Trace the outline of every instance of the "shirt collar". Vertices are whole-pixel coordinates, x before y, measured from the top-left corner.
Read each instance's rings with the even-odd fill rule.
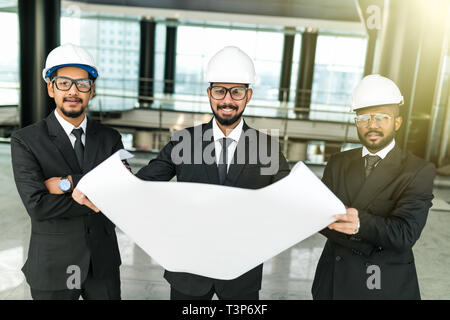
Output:
[[[362,151],[362,157],[365,157],[367,154],[372,155],[376,155],[380,157],[382,159],[384,159],[389,152],[395,147],[395,139],[393,139],[390,144],[386,146],[386,147],[374,154],[369,151],[365,146],[363,146]]]
[[[237,142],[238,142],[239,139],[241,135],[243,128],[243,121],[242,117],[238,125],[232,130],[228,136],[225,136],[221,129],[219,127],[216,121],[215,116],[212,121],[213,123],[213,131],[214,141],[216,141],[223,138],[230,138]]]
[[[86,114],[82,122],[79,127],[74,127],[71,123],[66,120],[58,113],[56,109],[55,109],[54,113],[56,118],[61,125],[64,130],[68,136],[71,134],[73,129],[76,128],[82,128],[84,133],[85,134],[86,134],[87,122],[87,118]]]

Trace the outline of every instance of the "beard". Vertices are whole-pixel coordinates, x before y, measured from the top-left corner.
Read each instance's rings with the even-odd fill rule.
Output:
[[[375,151],[377,152],[381,150],[387,146],[395,137],[396,132],[397,131],[393,130],[389,134],[385,136],[382,132],[375,130],[370,130],[363,135],[362,136],[358,130],[358,135],[361,142],[365,147],[371,151]],[[367,138],[367,136],[371,133],[377,133],[382,139],[377,143],[370,142]]]
[[[241,117],[245,109],[245,106],[243,109],[240,113],[238,113],[234,116],[230,118],[225,118],[221,117],[218,113],[216,113],[211,104],[211,109],[214,115],[214,116],[220,124],[225,126],[229,126],[237,122]],[[217,107],[218,111],[220,109],[227,108],[225,107],[231,108],[234,110],[238,110],[238,107],[234,105],[218,105]]]
[[[63,104],[59,107],[62,113],[67,117],[73,118],[77,118],[79,117],[86,111],[87,105],[84,105],[83,101],[80,97],[79,99],[81,104],[81,108],[79,110],[75,110],[65,109]],[[63,103],[64,103],[65,99],[63,99]]]

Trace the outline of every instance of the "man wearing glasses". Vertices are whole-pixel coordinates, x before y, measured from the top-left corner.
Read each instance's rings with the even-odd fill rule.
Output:
[[[399,107],[403,102],[403,98],[397,86],[389,79],[375,74],[364,77],[354,91],[352,101],[352,111],[356,111],[355,123],[360,141],[363,147],[339,153],[331,156],[325,169],[322,181],[333,191],[347,207],[347,214],[334,216],[338,220],[320,232],[328,238],[317,267],[312,292],[314,299],[421,299],[412,248],[424,228],[433,197],[432,191],[435,172],[434,165],[400,149],[394,138],[402,123],[402,118],[399,114]]]
[[[278,138],[261,134],[247,125],[241,116],[252,96],[252,89],[248,86],[255,81],[255,72],[252,60],[243,51],[236,47],[225,47],[213,56],[208,65],[206,79],[210,86],[206,89],[213,115],[212,119],[207,123],[176,132],[169,143],[164,147],[156,159],[151,161],[137,173],[137,177],[146,180],[168,181],[176,175],[178,181],[217,184],[233,187],[256,189],[264,187],[286,176],[289,172],[288,164],[279,150],[279,145],[273,146],[272,141],[278,142]],[[262,264],[235,279],[221,280],[188,273],[166,271],[164,276],[171,286],[170,298],[176,300],[192,299],[197,300],[211,300],[215,293],[219,299],[258,299],[262,276]],[[239,204],[230,199],[225,198],[216,206],[228,206],[230,210],[239,210]],[[271,164],[260,159],[262,154],[269,155],[272,161],[278,163],[271,170],[265,171]],[[206,208],[199,205],[198,210],[207,210],[214,214],[214,208]],[[206,242],[210,240],[206,237],[202,240]],[[170,203],[166,208],[170,211]],[[177,195],[173,195],[176,202]],[[178,158],[180,153],[183,159]]]
[[[86,118],[87,105],[94,95],[95,81],[98,75],[95,62],[88,52],[76,45],[68,44],[55,48],[48,56],[43,74],[49,96],[55,100],[56,108],[47,118],[13,133],[11,140],[12,162],[16,186],[26,209],[31,219],[31,234],[28,258],[22,270],[31,289],[32,299],[77,299],[81,296],[85,299],[120,299],[120,282],[119,267],[121,262],[114,225],[101,213],[96,212],[88,207],[89,203],[84,203],[78,194],[77,199],[82,205],[73,200],[77,197],[73,191],[81,177],[118,150],[123,148],[120,134],[116,131]]]

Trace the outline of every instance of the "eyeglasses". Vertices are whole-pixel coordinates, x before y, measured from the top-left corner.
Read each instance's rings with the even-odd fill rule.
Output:
[[[228,88],[226,88],[222,86],[211,86],[210,88],[211,96],[213,99],[218,100],[224,99],[228,92],[229,90],[232,99],[237,100],[241,100],[245,98],[247,93],[248,88],[239,86]]]
[[[381,114],[367,114],[359,115],[355,117],[355,122],[357,127],[362,128],[368,127],[372,118],[374,119],[374,123],[379,127],[386,127],[389,123],[392,118],[392,116],[385,114],[379,113]]]
[[[58,89],[62,91],[69,91],[72,86],[75,83],[76,88],[81,92],[85,93],[90,91],[93,84],[93,80],[89,79],[76,79],[76,80],[66,77],[61,77],[57,76],[52,79],[52,80],[55,84],[57,88]]]

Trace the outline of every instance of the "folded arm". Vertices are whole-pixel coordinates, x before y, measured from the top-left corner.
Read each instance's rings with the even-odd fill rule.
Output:
[[[20,196],[31,218],[38,220],[45,220],[57,218],[63,218],[81,216],[91,214],[92,210],[85,206],[79,204],[72,200],[71,194],[51,194],[45,186],[45,179],[39,162],[26,144],[20,138],[13,135],[11,139],[11,151],[14,176],[17,188]]]

